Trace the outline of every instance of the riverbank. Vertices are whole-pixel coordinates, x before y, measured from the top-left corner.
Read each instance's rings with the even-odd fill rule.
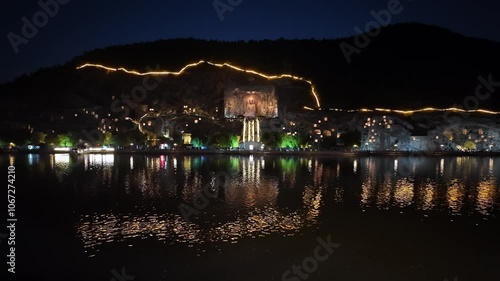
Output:
[[[68,154],[68,153],[76,155],[95,154],[133,154],[156,155],[236,155],[282,155],[315,156],[409,156],[413,157],[430,156],[488,156],[493,157],[500,156],[500,152],[468,152],[446,151],[288,151],[284,150],[244,151],[218,150],[175,150],[153,149],[119,149],[121,150],[107,151],[92,151],[80,153],[74,152],[67,152],[48,150],[43,151],[35,150],[2,150],[0,153],[5,154]]]
[[[376,151],[372,152],[366,151],[281,151],[277,150],[267,151],[231,151],[209,150],[132,150],[116,150],[115,154],[178,154],[211,155],[215,154],[230,155],[289,155],[312,156],[412,156],[416,157],[421,156],[500,156],[500,152],[445,152],[441,151],[437,152],[415,151],[411,152],[405,151]]]

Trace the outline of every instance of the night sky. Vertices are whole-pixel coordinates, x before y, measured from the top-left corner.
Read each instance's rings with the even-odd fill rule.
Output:
[[[64,63],[86,51],[113,45],[173,38],[192,38],[226,40],[273,39],[282,37],[287,39],[304,38],[337,38],[355,35],[353,27],[358,26],[364,30],[365,24],[373,19],[369,11],[387,9],[388,0],[366,0],[322,1],[318,0],[306,1],[243,0],[233,11],[224,13],[224,21],[220,19],[213,5],[214,0],[139,1],[91,0],[64,0],[69,2],[64,5],[59,5],[59,10],[38,32],[27,44],[20,44],[17,55],[8,38],[9,31],[22,36],[21,29],[23,25],[21,18],[26,16],[32,23],[33,15],[42,9],[36,1],[3,1],[0,18],[3,37],[0,44],[2,59],[2,67],[0,71],[0,82],[6,82],[26,72],[31,72],[39,68]],[[500,41],[500,16],[500,2],[491,0],[458,1],[454,0],[437,1],[429,0],[400,0],[404,10],[399,15],[393,15],[391,23],[408,22],[416,22],[441,26],[468,36],[483,38]],[[219,0],[224,3],[241,1],[235,0]]]

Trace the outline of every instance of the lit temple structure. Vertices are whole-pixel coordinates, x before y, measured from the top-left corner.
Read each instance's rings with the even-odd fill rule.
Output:
[[[231,87],[227,89],[224,94],[224,99],[225,107],[224,114],[226,118],[235,118],[242,119],[243,125],[240,148],[247,150],[258,150],[262,149],[261,138],[261,130],[260,121],[264,118],[274,118],[278,117],[278,101],[273,86],[258,86],[255,85],[247,87]]]

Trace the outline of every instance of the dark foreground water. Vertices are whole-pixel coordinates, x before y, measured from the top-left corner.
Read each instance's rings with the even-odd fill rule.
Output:
[[[84,280],[92,281],[155,280],[324,280],[500,280],[500,233],[498,216],[500,212],[500,158],[478,157],[430,157],[426,158],[386,157],[193,156],[89,155],[73,158],[68,155],[0,155],[0,164],[6,175],[9,164],[16,166],[16,275],[19,280]],[[0,245],[4,258],[7,253],[6,239]]]

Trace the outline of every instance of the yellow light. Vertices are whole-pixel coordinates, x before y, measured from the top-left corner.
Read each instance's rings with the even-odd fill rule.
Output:
[[[455,112],[474,113],[482,113],[487,114],[496,115],[500,114],[500,112],[491,111],[482,109],[472,110],[467,110],[459,108],[454,108],[456,107],[442,109],[429,107],[425,108],[413,110],[399,110],[389,109],[379,108],[375,108],[375,111],[385,112],[389,112],[403,114],[411,114],[421,112]],[[362,109],[359,111],[364,111],[367,109]]]
[[[311,80],[306,79],[302,77],[296,76],[290,74],[270,75],[265,74],[254,70],[246,69],[226,63],[215,63],[201,60],[196,63],[192,63],[188,64],[176,72],[170,71],[162,71],[140,72],[133,70],[129,70],[123,67],[117,68],[110,67],[99,64],[87,63],[77,67],[76,69],[82,69],[88,67],[100,68],[111,72],[122,71],[130,74],[143,76],[150,75],[173,75],[178,76],[183,74],[187,69],[198,66],[202,64],[209,64],[209,65],[221,68],[226,67],[242,72],[248,73],[260,76],[269,80],[283,79],[286,78],[304,82],[309,84],[311,88],[311,93],[315,100],[318,107],[321,107],[318,95],[316,92],[315,87]]]
[[[246,125],[246,118],[243,122],[243,142],[246,142],[246,128],[247,130]]]
[[[478,109],[477,112],[489,114],[499,114],[499,112],[490,111],[488,110]]]

